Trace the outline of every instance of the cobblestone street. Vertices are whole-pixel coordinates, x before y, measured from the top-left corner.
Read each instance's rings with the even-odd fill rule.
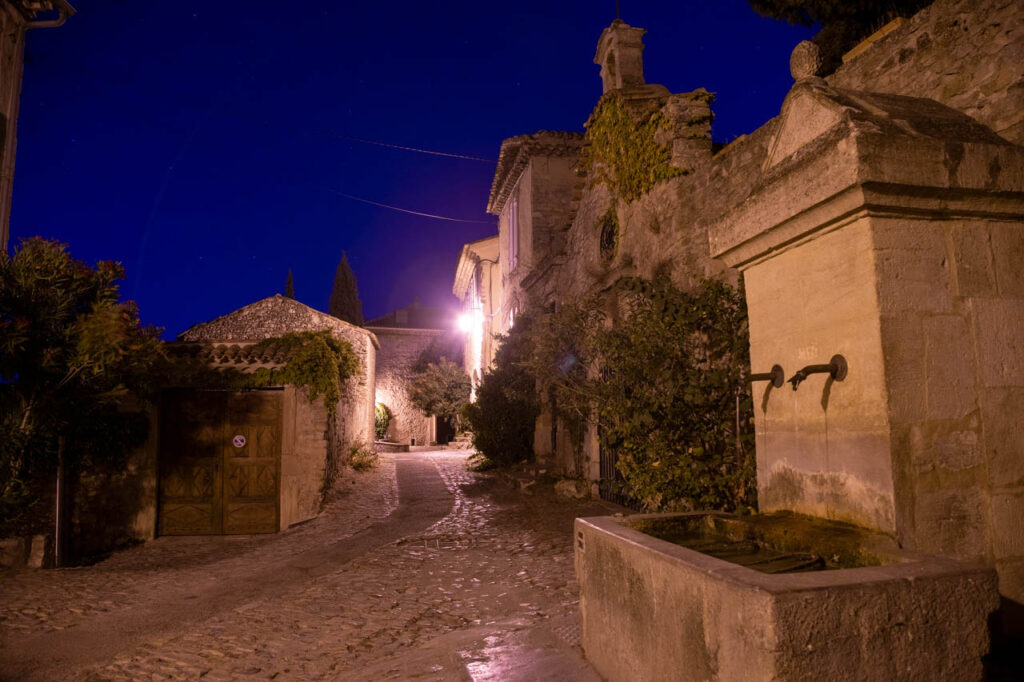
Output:
[[[349,473],[338,495],[318,519],[273,536],[164,537],[90,567],[0,574],[0,680],[272,679],[424,680],[598,679],[580,655],[576,584],[573,571],[572,518],[617,511],[605,503],[556,501],[547,491],[528,496],[487,475],[467,471],[464,453],[435,452],[382,456],[380,466],[370,473]]]

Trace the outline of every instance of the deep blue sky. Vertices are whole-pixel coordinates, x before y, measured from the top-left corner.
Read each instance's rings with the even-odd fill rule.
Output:
[[[68,242],[72,254],[84,260],[115,259],[128,268],[122,292],[139,303],[144,322],[166,327],[166,339],[190,326],[283,290],[288,268],[293,269],[297,300],[325,310],[336,265],[345,249],[356,274],[367,318],[419,300],[426,304],[455,305],[450,289],[460,245],[493,234],[496,221],[484,212],[494,164],[432,156],[352,142],[356,138],[495,159],[503,138],[542,129],[579,131],[600,95],[599,70],[592,62],[598,36],[614,17],[614,0],[549,0],[517,3],[396,1],[296,3],[276,1],[74,0],[78,13],[61,28],[29,31],[21,105],[12,222],[12,246],[21,237],[40,235]],[[716,93],[714,139],[725,142],[752,130],[777,113],[789,85],[788,54],[810,31],[757,16],[744,0],[664,1],[623,0],[622,19],[646,29],[646,79],[680,93],[703,86]],[[414,210],[485,223],[445,222],[398,213],[343,198],[339,192]]]

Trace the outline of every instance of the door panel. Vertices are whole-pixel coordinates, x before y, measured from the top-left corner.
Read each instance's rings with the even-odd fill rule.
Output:
[[[227,427],[231,435],[224,442],[225,481],[224,490],[224,533],[259,533],[276,532],[278,527],[279,454],[281,449],[281,394],[277,392],[230,393],[227,403]]]
[[[215,416],[223,412],[223,394],[215,392],[183,391],[167,391],[163,396],[160,420],[160,502],[158,532],[163,535],[182,534],[190,535],[217,534],[222,532],[221,426]]]
[[[185,535],[277,532],[279,523],[279,490],[282,412],[282,393],[278,391],[258,391],[242,392],[176,390],[165,392],[161,410],[160,490],[158,533],[166,535]]]

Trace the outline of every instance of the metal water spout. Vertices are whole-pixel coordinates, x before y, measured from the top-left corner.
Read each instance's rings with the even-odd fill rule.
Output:
[[[844,357],[839,354],[835,354],[830,360],[829,364],[821,364],[809,365],[799,370],[788,380],[792,385],[794,391],[796,391],[800,383],[807,379],[809,375],[820,373],[828,373],[833,381],[841,381],[845,379],[848,370],[848,366]]]
[[[765,381],[769,381],[774,388],[778,388],[782,386],[784,382],[784,370],[780,365],[774,364],[769,372],[763,373],[751,374],[749,378],[749,382]]]

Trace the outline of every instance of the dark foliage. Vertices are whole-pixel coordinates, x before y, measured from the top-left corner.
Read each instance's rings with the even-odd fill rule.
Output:
[[[120,302],[117,281],[124,276],[120,264],[103,260],[93,268],[69,255],[64,244],[35,238],[24,240],[13,255],[0,254],[0,516],[0,533],[27,531],[17,526],[19,518],[31,520],[42,493],[51,487],[61,458],[68,475],[93,469],[118,468],[125,454],[145,437],[146,421],[128,407],[155,392],[154,370],[166,361],[158,329],[141,326],[134,302]]]
[[[530,319],[521,315],[509,334],[501,339],[493,369],[485,372],[477,393],[476,402],[467,405],[463,413],[473,436],[474,447],[495,465],[507,465],[529,460],[533,457],[533,441],[535,421],[539,413],[535,379],[525,364],[531,352]]]
[[[293,274],[290,268],[287,275],[284,297],[294,300],[295,296],[294,287]]]
[[[347,255],[344,251],[341,260],[337,268],[332,290],[329,300],[329,314],[356,325],[362,325],[364,321],[361,303],[359,298],[356,278],[348,262]]]
[[[810,26],[817,24],[822,27],[814,39],[821,49],[824,62],[824,73],[830,73],[840,65],[842,55],[887,22],[899,16],[909,16],[930,4],[934,0],[748,0],[755,11],[764,16],[784,20],[789,23]]]

